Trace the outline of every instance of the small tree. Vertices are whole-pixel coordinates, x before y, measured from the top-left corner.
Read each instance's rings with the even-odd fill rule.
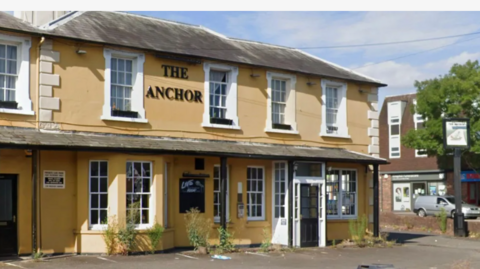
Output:
[[[411,130],[402,137],[402,144],[408,148],[421,149],[426,152],[429,156],[437,156],[439,165],[444,168],[450,168],[452,164],[451,155],[446,155],[452,151],[445,151],[443,147],[443,133],[442,118],[465,117],[470,119],[471,137],[471,146],[469,150],[465,150],[462,155],[463,161],[471,168],[475,168],[475,163],[479,163],[480,159],[480,154],[472,154],[480,151],[480,138],[477,134],[480,130],[480,66],[478,61],[469,61],[463,65],[455,64],[446,75],[423,81],[415,81],[415,87],[417,88],[416,107],[411,107],[412,111],[422,115],[425,120],[423,129]]]

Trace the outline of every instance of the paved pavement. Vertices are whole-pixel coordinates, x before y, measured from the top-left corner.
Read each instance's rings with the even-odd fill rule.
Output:
[[[316,248],[297,250],[292,252],[280,253],[259,254],[237,253],[228,255],[232,260],[215,260],[209,256],[185,255],[178,253],[126,257],[118,256],[111,257],[99,256],[77,256],[53,259],[43,262],[21,261],[13,261],[0,264],[0,269],[13,268],[67,268],[71,269],[96,268],[108,269],[139,268],[167,268],[171,269],[184,268],[207,269],[218,268],[248,268],[252,269],[261,268],[327,268],[356,269],[359,264],[369,265],[374,263],[393,264],[395,269],[407,268],[432,269],[455,268],[459,269],[472,268],[480,268],[480,241],[465,239],[450,238],[445,236],[390,232],[391,237],[403,242],[403,245],[391,248]]]

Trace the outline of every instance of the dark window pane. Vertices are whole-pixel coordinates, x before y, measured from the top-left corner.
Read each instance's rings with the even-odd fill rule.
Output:
[[[91,195],[91,208],[98,208],[99,203],[98,199],[99,201],[99,195],[95,194],[93,195]]]
[[[107,208],[108,206],[108,195],[106,194],[101,194],[100,197],[100,208]]]
[[[100,192],[108,192],[108,178],[104,177],[105,178],[100,178]]]
[[[275,185],[275,192],[278,193],[280,192],[280,183],[276,182]]]
[[[100,210],[100,220],[102,224],[106,224],[108,223],[107,214],[107,210]]]
[[[419,129],[423,129],[424,127],[424,126],[423,122],[419,122],[421,123],[416,123],[416,128]]]
[[[262,181],[258,181],[258,191],[263,191],[263,182]]]
[[[391,125],[391,135],[398,135],[400,134],[399,125]]]
[[[126,192],[133,192],[133,180],[131,178],[127,178],[126,183]]]
[[[279,209],[281,210],[281,214],[280,217],[283,218],[285,217],[285,209],[286,208],[282,207]]]
[[[302,218],[310,218],[310,213],[309,208],[307,208],[303,207],[302,209],[301,207],[301,212]]]
[[[134,168],[133,172],[135,177],[137,177],[141,175],[142,170],[141,163],[134,163]]]
[[[127,195],[126,200],[126,206],[128,209],[131,204],[132,202],[132,195]]]
[[[142,192],[142,179],[138,177],[134,178],[133,192],[137,193],[138,192]]]
[[[297,176],[302,176],[321,177],[322,175],[322,164],[318,163],[306,163],[298,162],[300,163],[296,163],[297,167],[297,169],[295,172]]]
[[[219,167],[214,167],[214,173],[213,177],[215,178],[219,178]]]
[[[255,215],[259,217],[262,216],[262,207],[261,206],[257,206],[256,209],[257,214]]]
[[[98,178],[91,178],[90,183],[90,191],[93,192],[98,192]]]
[[[142,204],[142,208],[149,208],[149,195],[142,195],[142,202],[141,200]]]
[[[107,176],[108,174],[108,162],[100,162],[100,175],[103,176]]]
[[[250,202],[253,204],[256,204],[256,195],[254,194],[250,194],[250,198],[251,198]]]
[[[91,223],[92,225],[96,224],[100,224],[98,222],[98,211],[96,210],[91,210]]]
[[[258,204],[262,204],[262,194],[257,194],[256,197],[257,195],[256,202]]]
[[[280,216],[280,208],[279,207],[275,207],[275,218],[279,218]]]
[[[149,211],[147,210],[142,210],[142,224],[148,224],[149,222]]]
[[[251,191],[251,181],[249,180],[247,180],[247,191]]]
[[[98,162],[91,162],[90,165],[90,175],[93,176],[98,176]]]
[[[219,184],[219,180],[214,180],[214,189],[215,191],[219,191],[220,189]]]
[[[258,170],[257,168],[257,178],[259,179],[263,179],[263,169],[259,168]]]
[[[126,171],[127,169],[127,177],[132,177],[133,175],[133,164],[131,162],[127,162],[126,169],[127,167]]]
[[[281,193],[285,193],[285,184],[282,182],[281,186],[280,184],[281,188],[280,189]]]
[[[143,174],[141,175],[148,177],[150,177],[151,174],[150,163],[143,163]]]
[[[280,205],[280,199],[278,195],[275,195],[275,205]]]
[[[149,178],[147,179],[143,179],[143,192],[148,192],[146,193],[150,192],[150,180]]]

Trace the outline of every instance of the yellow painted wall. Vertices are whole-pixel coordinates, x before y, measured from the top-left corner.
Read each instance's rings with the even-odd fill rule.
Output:
[[[251,67],[239,64],[238,85],[238,113],[241,130],[230,130],[201,127],[204,104],[191,102],[164,99],[144,98],[144,104],[148,123],[132,123],[100,120],[104,100],[104,79],[105,59],[103,55],[103,47],[96,45],[85,46],[86,54],[80,55],[75,52],[76,47],[62,42],[54,41],[53,50],[60,52],[61,62],[53,64],[54,73],[60,75],[61,81],[60,87],[54,89],[54,96],[61,99],[61,111],[53,111],[53,119],[65,130],[77,130],[97,132],[140,134],[145,135],[216,139],[295,144],[303,144],[319,146],[343,147],[365,153],[370,140],[367,134],[367,129],[370,125],[367,115],[368,107],[367,94],[358,92],[360,85],[349,82],[347,93],[348,128],[352,139],[344,139],[320,137],[321,113],[321,90],[319,77],[307,77],[297,73],[296,117],[299,135],[264,133],[267,114],[267,90],[266,69],[253,69],[261,77],[251,78]],[[144,93],[150,87],[160,86],[204,91],[204,74],[203,65],[194,65],[157,58],[147,52],[144,67]],[[164,77],[163,64],[188,67],[188,80]],[[307,86],[307,81],[316,82],[315,86]],[[371,89],[369,85],[363,84],[362,89]],[[268,71],[279,71],[268,69]]]

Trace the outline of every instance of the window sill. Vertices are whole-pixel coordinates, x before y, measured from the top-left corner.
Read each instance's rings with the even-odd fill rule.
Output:
[[[144,123],[148,123],[148,121],[147,119],[133,118],[120,117],[106,116],[101,116],[101,119],[107,121],[118,121],[127,122]]]
[[[248,228],[259,227],[264,227],[270,224],[263,218],[264,219],[247,219],[246,227]]]
[[[4,108],[0,108],[0,113],[14,114],[23,115],[35,115],[35,112],[30,110],[11,109]]]
[[[201,125],[202,127],[211,128],[227,129],[240,130],[241,128],[239,126],[231,125],[213,124],[209,123],[202,123]]]
[[[283,130],[279,129],[265,128],[265,130],[264,131],[268,133],[275,133],[292,134],[299,134],[299,132],[295,130]]]
[[[330,134],[321,132],[319,135],[320,136],[325,137],[340,138],[349,139],[352,137],[349,135],[334,134]]]

